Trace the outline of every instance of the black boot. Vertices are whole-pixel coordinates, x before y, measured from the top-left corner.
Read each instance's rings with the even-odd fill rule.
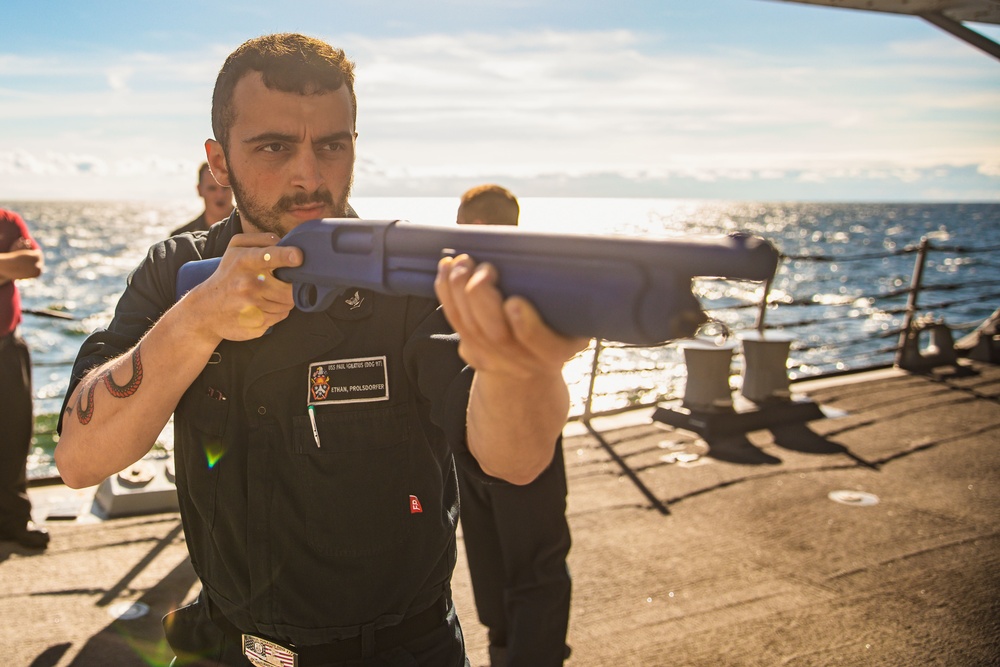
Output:
[[[45,549],[48,545],[50,540],[50,536],[47,530],[37,526],[33,522],[29,522],[19,529],[0,532],[0,541],[13,541],[18,543],[21,547],[32,549]]]

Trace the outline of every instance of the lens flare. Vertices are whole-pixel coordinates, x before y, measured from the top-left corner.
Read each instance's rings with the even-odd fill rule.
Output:
[[[225,453],[225,448],[223,443],[215,441],[209,441],[204,444],[204,450],[207,464],[209,469],[213,469]]]

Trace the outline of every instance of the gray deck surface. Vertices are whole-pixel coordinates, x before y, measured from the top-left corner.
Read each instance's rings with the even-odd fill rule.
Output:
[[[651,409],[616,419],[594,420],[599,437],[572,423],[564,443],[570,488],[569,515],[574,541],[569,563],[575,580],[568,666],[877,665],[999,665],[1000,651],[1000,366],[976,365],[916,376],[888,370],[792,386],[834,417],[705,441],[695,434],[650,423]],[[198,593],[177,513],[100,521],[85,513],[74,521],[56,518],[89,507],[89,495],[56,486],[32,488],[36,515],[52,531],[52,545],[42,555],[0,542],[0,644],[4,666],[159,666],[169,662],[158,619],[168,610]],[[485,633],[476,620],[463,552],[453,584],[473,666],[487,665]],[[841,504],[828,498],[835,491],[867,492],[879,498],[875,505]],[[135,601],[149,606],[150,613],[132,620],[113,618]]]

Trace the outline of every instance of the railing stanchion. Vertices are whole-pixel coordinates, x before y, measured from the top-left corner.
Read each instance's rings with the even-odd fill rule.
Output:
[[[593,415],[592,406],[594,390],[596,379],[599,372],[599,359],[602,348],[602,339],[596,337],[592,366],[589,381],[588,391],[584,408],[582,419],[583,423],[588,423]]]
[[[777,268],[774,274],[765,281],[763,288],[763,293],[757,315],[757,319],[755,324],[755,328],[758,332],[763,333],[765,325],[765,313],[768,303],[768,298],[774,277],[777,273]]]
[[[917,309],[918,298],[922,283],[922,277],[928,251],[930,247],[930,240],[926,236],[921,239],[912,277],[903,324],[895,357],[895,365],[901,367],[906,365],[905,357],[908,339],[913,335],[912,328]]]

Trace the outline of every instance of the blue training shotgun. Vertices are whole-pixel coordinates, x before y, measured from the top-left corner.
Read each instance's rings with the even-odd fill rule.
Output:
[[[435,298],[433,284],[441,256],[467,254],[477,262],[490,262],[498,269],[500,292],[506,296],[519,295],[531,301],[551,328],[565,335],[595,337],[632,344],[650,345],[691,336],[707,318],[691,291],[692,278],[703,277],[761,281],[769,280],[777,269],[778,253],[768,241],[747,234],[683,239],[645,239],[611,236],[550,234],[503,226],[432,226],[399,221],[347,219],[311,220],[288,232],[278,245],[299,247],[305,257],[301,266],[279,268],[274,275],[292,285],[296,307],[307,312],[326,310],[346,289],[364,288],[387,294]],[[218,264],[218,258],[187,263],[180,268],[177,280],[177,298],[208,277]]]

